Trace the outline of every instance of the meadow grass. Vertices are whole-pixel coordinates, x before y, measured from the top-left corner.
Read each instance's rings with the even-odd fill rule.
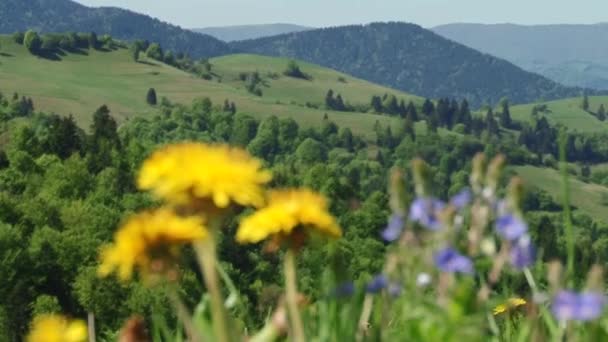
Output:
[[[582,97],[578,97],[552,101],[529,104],[519,105],[511,107],[512,118],[516,120],[527,122],[532,121],[532,110],[534,106],[541,104],[547,105],[549,112],[542,114],[552,123],[558,123],[566,126],[569,130],[576,131],[583,133],[589,133],[602,132],[608,129],[608,121],[601,121],[591,114],[582,110],[581,105],[582,101]],[[608,109],[608,96],[595,96],[589,97],[590,111],[595,112],[602,103]]]
[[[587,183],[583,182],[572,177],[569,178],[571,203],[576,206],[577,210],[587,214],[596,219],[606,222],[608,222],[608,207],[602,204],[602,196],[608,196],[608,188],[597,184]],[[510,168],[521,176],[529,186],[535,186],[547,192],[559,203],[561,203],[562,193],[561,187],[562,177],[557,170],[532,166],[514,166]]]

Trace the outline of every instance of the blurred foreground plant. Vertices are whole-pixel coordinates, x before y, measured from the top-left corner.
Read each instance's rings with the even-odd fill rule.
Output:
[[[521,209],[523,182],[513,177],[505,191],[500,187],[505,158],[500,156],[488,161],[482,153],[473,158],[470,185],[447,201],[434,197],[432,189],[432,169],[421,160],[411,161],[415,198],[410,202],[403,170],[394,169],[389,186],[391,216],[386,229],[378,234],[387,242],[387,251],[382,272],[371,279],[365,276],[345,282],[337,282],[338,277],[328,271],[317,276],[323,295],[308,301],[297,290],[296,258],[312,236],[339,238],[343,232],[329,211],[327,199],[307,189],[265,190],[271,176],[260,162],[241,150],[222,145],[183,143],[165,147],[152,155],[143,165],[138,182],[141,189],[150,191],[164,203],[164,207],[138,214],[127,220],[115,235],[115,241],[102,250],[99,272],[104,277],[115,271],[123,281],[131,281],[135,269],[147,285],[165,288],[188,341],[274,341],[286,335],[292,341],[346,341],[407,340],[446,341],[466,338],[472,341],[501,340],[599,340],[608,337],[608,321],[596,322],[603,314],[605,303],[602,269],[593,267],[583,292],[577,292],[568,271],[564,280],[559,263],[549,263],[545,277]],[[232,301],[224,299],[218,276],[234,292],[217,259],[217,236],[237,207],[250,207],[258,210],[241,219],[235,239],[244,244],[266,242],[266,252],[283,252],[285,296],[277,301],[274,313],[257,333],[251,333],[227,313]],[[180,282],[180,246],[193,245],[211,303],[211,317],[192,311],[182,300],[177,289]],[[126,324],[120,335],[127,342],[129,336],[139,336],[140,341],[152,336],[166,340],[180,335],[180,331],[149,334],[142,319],[134,319]],[[67,325],[50,324],[43,328],[35,320],[31,337],[42,328],[64,333]],[[529,289],[509,287],[508,279],[524,278]]]

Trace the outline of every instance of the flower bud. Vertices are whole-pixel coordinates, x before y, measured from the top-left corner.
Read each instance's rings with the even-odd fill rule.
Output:
[[[485,170],[485,155],[480,152],[475,155],[472,161],[472,172],[470,178],[471,187],[475,193],[479,193],[483,187],[483,181]]]
[[[406,212],[406,207],[407,198],[405,182],[403,171],[400,169],[396,168],[391,171],[390,185],[388,190],[390,196],[389,203],[392,212],[399,214],[403,216]]]
[[[603,268],[599,265],[595,264],[597,265],[593,265],[587,276],[587,282],[586,284],[587,290],[602,292],[603,288]]]
[[[423,197],[427,195],[428,188],[428,184],[431,177],[430,173],[430,169],[426,163],[420,158],[415,158],[417,159],[412,160],[412,169],[414,178],[415,192],[418,197]]]

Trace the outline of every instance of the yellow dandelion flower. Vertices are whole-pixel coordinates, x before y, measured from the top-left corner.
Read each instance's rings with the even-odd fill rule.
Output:
[[[243,150],[225,145],[211,145],[199,143],[180,143],[174,145],[170,145],[156,152],[148,159],[144,163],[140,172],[138,182],[139,187],[144,190],[150,190],[157,196],[170,202],[178,204],[187,204],[193,199],[211,199],[217,208],[225,208],[232,202],[245,206],[252,205],[258,207],[263,205],[264,193],[262,186],[271,180],[271,172],[262,169],[262,163],[257,159],[253,158]]]
[[[297,227],[310,227],[325,235],[333,237],[341,237],[341,230],[334,218],[328,211],[326,199],[318,194],[308,190],[294,190],[271,191],[269,195],[268,206],[259,210],[251,216],[244,218],[241,222],[237,232],[236,238],[239,243],[256,243],[272,235],[289,236]]]
[[[498,305],[493,309],[493,313],[494,315],[498,315],[517,308],[517,307],[522,306],[527,304],[527,302],[524,298],[512,297],[514,298],[509,298],[506,302]]]
[[[34,319],[31,330],[27,337],[27,342],[84,342],[87,338],[87,326],[83,321],[77,320],[71,321],[62,316],[52,315],[38,316]]]
[[[164,271],[168,261],[174,260],[178,254],[178,246],[203,239],[207,236],[207,232],[200,217],[181,217],[177,215],[170,209],[158,209],[158,210],[140,213],[129,219],[115,234],[114,243],[105,247],[101,253],[101,264],[99,270],[100,276],[106,276],[116,270],[120,278],[128,281],[137,266],[143,274],[158,273]]]

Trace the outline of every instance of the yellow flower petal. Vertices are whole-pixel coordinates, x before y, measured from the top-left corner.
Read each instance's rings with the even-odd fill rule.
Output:
[[[153,259],[159,255],[153,256],[152,253],[164,252],[169,255],[173,246],[186,244],[206,237],[207,232],[200,217],[183,217],[176,215],[171,209],[159,209],[154,211],[141,213],[129,219],[115,234],[114,243],[103,248],[101,252],[101,264],[98,270],[99,276],[106,276],[115,271],[122,280],[129,280],[137,266],[144,274],[149,272]]]
[[[31,330],[27,337],[27,342],[82,342],[87,340],[87,325],[81,320],[69,321],[64,317],[56,315],[47,315],[37,317],[34,319]]]
[[[259,210],[252,215],[242,219],[236,237],[237,241],[241,243],[256,243],[272,235],[279,234],[290,235],[296,227],[308,227],[331,237],[340,237],[342,233],[340,228],[334,218],[328,211],[325,198],[318,194],[308,190],[283,190],[270,192],[268,206]]]
[[[218,208],[225,208],[232,202],[245,206],[251,205],[258,207],[263,205],[264,199],[263,185],[269,182],[272,178],[270,172],[262,169],[262,163],[248,154],[243,150],[225,145],[211,145],[199,143],[180,143],[168,146],[156,152],[144,162],[139,174],[138,185],[142,190],[150,190],[158,197],[176,204],[186,204],[193,199],[210,199]]]

